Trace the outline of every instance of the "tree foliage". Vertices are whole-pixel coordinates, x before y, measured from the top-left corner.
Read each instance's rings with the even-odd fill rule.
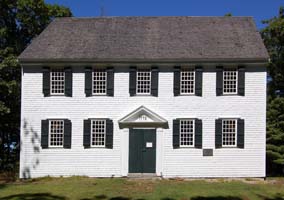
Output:
[[[268,68],[268,72],[270,79],[268,83],[268,90],[269,98],[268,96],[267,117],[267,170],[268,174],[275,175],[279,175],[284,173],[284,99],[283,95],[284,89],[284,9],[281,7],[279,10],[279,15],[270,19],[262,22],[267,25],[261,32],[263,39],[270,56],[270,62]]]
[[[18,161],[20,140],[19,136],[20,118],[20,85],[21,69],[17,59],[17,57],[31,41],[36,36],[56,17],[72,16],[71,11],[67,8],[62,6],[47,4],[42,0],[1,0],[0,3],[0,171],[5,170],[13,170]]]
[[[268,71],[270,78],[271,76],[272,81],[270,81],[268,86],[270,96],[275,96],[275,94],[284,92],[284,36],[284,9],[282,6],[279,10],[279,12],[278,16],[268,20],[264,20],[263,23],[268,25],[263,29],[261,33],[265,44],[270,56],[270,62],[268,67]]]

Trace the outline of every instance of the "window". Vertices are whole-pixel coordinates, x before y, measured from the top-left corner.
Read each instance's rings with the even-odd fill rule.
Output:
[[[64,127],[64,120],[49,120],[49,146],[52,147],[63,147],[63,143]]]
[[[51,82],[50,80],[51,86],[51,94],[56,95],[64,95],[64,91],[65,87],[64,86],[64,82],[65,76],[64,69],[52,69],[51,72],[51,77],[50,75]]]
[[[235,147],[237,143],[236,141],[237,139],[237,120],[235,119],[223,119],[222,122],[222,146],[225,147]]]
[[[194,94],[195,86],[195,73],[194,69],[182,69],[181,71],[180,84],[181,94]]]
[[[194,147],[194,120],[180,120],[180,147]]]
[[[237,79],[238,73],[236,69],[232,68],[227,68],[229,69],[224,69],[223,74],[223,93],[226,94],[237,94]]]
[[[93,72],[93,94],[98,95],[104,95],[106,94],[107,82],[107,74],[105,69],[94,69]]]
[[[106,120],[92,120],[91,127],[91,146],[96,147],[105,147],[105,143],[106,127]]]
[[[150,94],[151,90],[151,70],[147,69],[138,69],[137,72],[137,88],[136,86],[137,90],[137,94]]]

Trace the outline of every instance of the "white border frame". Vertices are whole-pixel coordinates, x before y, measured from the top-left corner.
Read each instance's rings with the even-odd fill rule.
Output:
[[[180,73],[180,95],[186,96],[187,95],[195,95],[195,91],[196,85],[195,86],[196,80],[196,72],[195,68],[191,67],[183,67],[185,68],[181,68]],[[194,75],[193,86],[193,93],[186,93],[182,92],[182,73],[183,69],[184,71],[189,70],[193,70]]]
[[[93,118],[89,120],[91,120],[90,127],[91,125],[90,130],[90,147],[93,148],[105,148],[106,146],[106,131],[107,127],[105,126],[107,126],[106,121],[106,119],[98,118]],[[93,121],[104,121],[105,125],[104,136],[104,145],[92,145],[92,141],[93,135],[92,129]]]
[[[106,68],[100,68],[92,67],[92,96],[107,96],[107,78],[108,80],[107,72]],[[104,70],[105,72],[105,78],[106,76],[105,83],[105,93],[94,93],[94,70],[97,69]]]
[[[195,147],[195,119],[189,118],[185,118],[187,119],[179,119],[179,136],[180,134],[179,138],[179,142],[180,148],[190,148]],[[193,144],[191,145],[181,145],[181,121],[192,121],[193,123]]]
[[[236,118],[222,118],[222,148],[232,148],[237,147],[238,135],[238,119]],[[234,120],[235,122],[235,145],[223,145],[223,121],[225,120]]]
[[[223,72],[223,77],[222,84],[223,90],[222,88],[223,95],[234,95],[238,94],[238,68],[236,67],[224,67]],[[236,92],[224,92],[224,77],[225,69],[230,69],[231,71],[236,70]]]
[[[64,119],[48,119],[48,125],[49,123],[48,127],[49,125],[48,129],[49,127],[48,132],[48,148],[63,148],[64,146],[64,127],[65,129]],[[63,121],[63,134],[62,132],[63,136],[63,141],[62,145],[58,146],[59,145],[55,145],[57,146],[49,144],[51,143],[51,121]]]

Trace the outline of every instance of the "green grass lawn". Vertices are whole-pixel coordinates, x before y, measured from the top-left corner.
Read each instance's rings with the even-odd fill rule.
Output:
[[[211,181],[197,180],[148,180],[126,179],[121,178],[105,179],[78,177],[73,177],[69,178],[46,178],[23,181],[17,181],[12,183],[0,184],[0,200],[14,200],[18,199],[25,200],[66,200],[70,199],[87,200],[140,200],[144,199],[167,200],[249,200],[284,200],[284,179],[278,179],[266,181],[256,181],[248,180],[247,182],[241,181],[231,181],[224,179]]]

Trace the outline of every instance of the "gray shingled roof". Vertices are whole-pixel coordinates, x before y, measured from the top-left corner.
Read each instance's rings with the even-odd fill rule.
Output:
[[[266,62],[268,59],[267,51],[251,17],[97,17],[93,18],[59,18],[55,20],[36,38],[32,42],[22,53],[18,59],[23,62],[34,61],[124,61],[220,61],[253,61]]]

